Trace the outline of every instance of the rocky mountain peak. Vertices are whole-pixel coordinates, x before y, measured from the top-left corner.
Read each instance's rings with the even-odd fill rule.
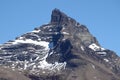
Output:
[[[71,20],[73,20],[73,19],[69,17],[64,13],[58,9],[55,8],[52,12],[51,17],[51,23],[54,24],[63,24],[67,23]]]
[[[100,46],[97,40],[89,31],[86,26],[83,25],[79,23],[72,18],[69,17],[64,13],[57,9],[52,10],[51,18],[51,22],[48,24],[43,25],[37,28],[36,28],[32,31],[24,34],[14,40],[11,40],[2,45],[0,45],[0,67],[8,68],[13,70],[14,71],[22,72],[28,76],[31,80],[120,80],[120,58],[112,51],[104,48]],[[21,80],[25,80],[27,79],[23,79]]]
[[[67,21],[67,15],[66,15],[58,9],[54,9],[52,12],[51,19],[51,23],[60,24]]]

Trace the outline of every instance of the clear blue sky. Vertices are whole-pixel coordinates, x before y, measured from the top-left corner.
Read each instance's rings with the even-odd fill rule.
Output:
[[[116,52],[120,55],[120,47],[119,49],[120,41],[120,0],[0,0],[0,42],[1,44],[9,40],[12,40],[16,38],[14,37],[20,36],[20,35],[29,31],[32,31],[35,27],[39,27],[41,25],[50,21],[51,11],[55,8],[57,8],[64,12],[68,15],[72,17],[82,24],[85,24],[93,35],[96,36],[100,44],[104,47],[112,50]]]

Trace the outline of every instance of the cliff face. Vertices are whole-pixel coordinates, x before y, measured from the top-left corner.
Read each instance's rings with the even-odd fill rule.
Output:
[[[77,22],[73,19],[69,17],[58,9],[54,9],[52,12],[51,18],[51,22],[48,24],[43,25],[39,27],[28,33],[24,34],[19,37],[18,37],[13,41],[6,42],[6,43],[0,46],[0,64],[5,67],[9,67],[11,69],[17,69],[17,70],[22,72],[28,77],[33,80],[120,80],[120,58],[113,51],[106,49],[102,48],[96,39],[89,31],[86,26],[83,25]]]

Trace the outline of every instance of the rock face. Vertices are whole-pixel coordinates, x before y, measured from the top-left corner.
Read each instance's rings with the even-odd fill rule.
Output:
[[[96,39],[89,31],[86,26],[81,24],[77,22],[73,19],[69,17],[58,9],[54,9],[52,12],[51,18],[51,22],[48,24],[46,24],[34,29],[34,30],[25,34],[24,34],[12,41],[9,41],[2,45],[0,45],[0,64],[2,67],[6,67],[10,69],[15,71],[16,70],[22,72],[21,76],[22,75],[26,75],[29,79],[34,80],[120,80],[120,57],[116,55],[113,51],[106,49],[102,48]],[[28,79],[23,79],[26,80]]]

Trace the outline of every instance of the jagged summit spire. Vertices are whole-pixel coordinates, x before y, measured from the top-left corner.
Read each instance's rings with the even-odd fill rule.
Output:
[[[62,12],[58,9],[55,8],[52,12],[51,19],[51,23],[56,24],[60,24],[64,23],[68,21],[68,16]]]

